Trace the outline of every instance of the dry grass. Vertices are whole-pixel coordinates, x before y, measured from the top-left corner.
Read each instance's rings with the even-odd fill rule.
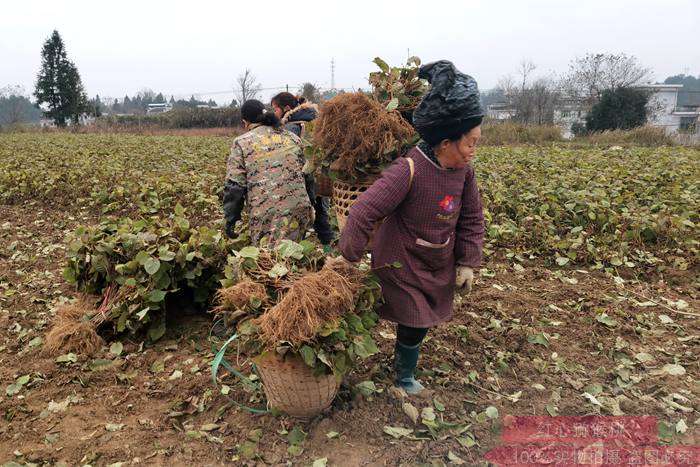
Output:
[[[314,140],[324,153],[335,159],[330,168],[348,174],[352,174],[356,166],[364,164],[371,160],[380,160],[388,154],[399,151],[403,143],[414,135],[415,129],[396,112],[387,112],[384,106],[363,93],[343,93],[324,103],[315,122],[314,133]]]
[[[262,339],[269,345],[276,345],[280,342],[287,342],[297,346],[312,339],[319,331],[325,323],[336,320],[353,309],[356,294],[362,286],[362,273],[354,267],[349,267],[341,260],[330,260],[321,271],[307,274],[293,283],[278,304],[256,319]]]
[[[97,312],[87,300],[82,300],[74,304],[66,304],[57,311],[52,327],[47,335],[43,349],[45,353],[54,355],[69,352],[87,355],[91,355],[103,346],[105,341],[97,334],[96,325],[88,318]]]
[[[485,122],[482,126],[482,136],[479,143],[482,145],[508,145],[531,144],[544,144],[562,141],[561,132],[558,126],[546,126],[528,125],[512,122]]]
[[[661,128],[648,125],[629,130],[612,130],[594,133],[586,136],[575,138],[572,143],[593,146],[609,146],[613,145],[628,146],[640,146],[653,147],[671,145],[675,144],[673,139]]]

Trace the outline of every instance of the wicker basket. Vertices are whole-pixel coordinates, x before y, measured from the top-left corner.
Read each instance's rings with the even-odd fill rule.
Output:
[[[274,352],[270,352],[255,360],[258,373],[262,379],[264,391],[270,406],[283,411],[292,417],[304,420],[311,419],[330,406],[337,393],[338,387],[337,381],[333,375],[322,375],[317,378],[313,374],[312,369],[297,355],[287,355],[283,357]]]
[[[351,184],[337,179],[333,181],[333,202],[339,230],[341,233],[345,226],[350,209],[360,195],[366,191],[376,180],[376,178],[361,182],[355,182]]]

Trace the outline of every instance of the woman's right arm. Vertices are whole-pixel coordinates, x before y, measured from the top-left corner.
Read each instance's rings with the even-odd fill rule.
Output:
[[[236,222],[240,220],[247,192],[247,181],[245,165],[242,148],[234,141],[227,163],[227,169],[224,189],[223,192],[223,203],[224,215],[226,222],[226,232],[229,237],[233,237],[233,232]]]
[[[342,231],[339,246],[342,255],[348,260],[354,262],[359,260],[364,253],[375,224],[389,215],[398,207],[408,194],[411,188],[410,171],[409,165],[406,159],[402,158],[397,160],[388,168],[383,171],[381,178],[374,183],[367,191],[362,194],[351,208],[345,227]]]

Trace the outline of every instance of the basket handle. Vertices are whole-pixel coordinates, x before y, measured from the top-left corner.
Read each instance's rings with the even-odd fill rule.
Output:
[[[224,357],[228,346],[238,338],[238,334],[234,334],[221,348],[216,354],[212,362],[212,381],[218,389],[217,374],[220,366],[223,366],[227,370],[233,374],[248,388],[256,391],[259,390],[259,386],[228,363]],[[253,414],[261,414],[268,413],[270,409],[264,408],[259,408],[249,407],[237,401],[229,396],[227,396],[233,404]]]

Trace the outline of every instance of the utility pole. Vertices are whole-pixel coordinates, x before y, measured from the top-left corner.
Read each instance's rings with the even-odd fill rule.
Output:
[[[334,90],[335,90],[335,67],[334,58],[332,58],[331,63],[331,89]]]

